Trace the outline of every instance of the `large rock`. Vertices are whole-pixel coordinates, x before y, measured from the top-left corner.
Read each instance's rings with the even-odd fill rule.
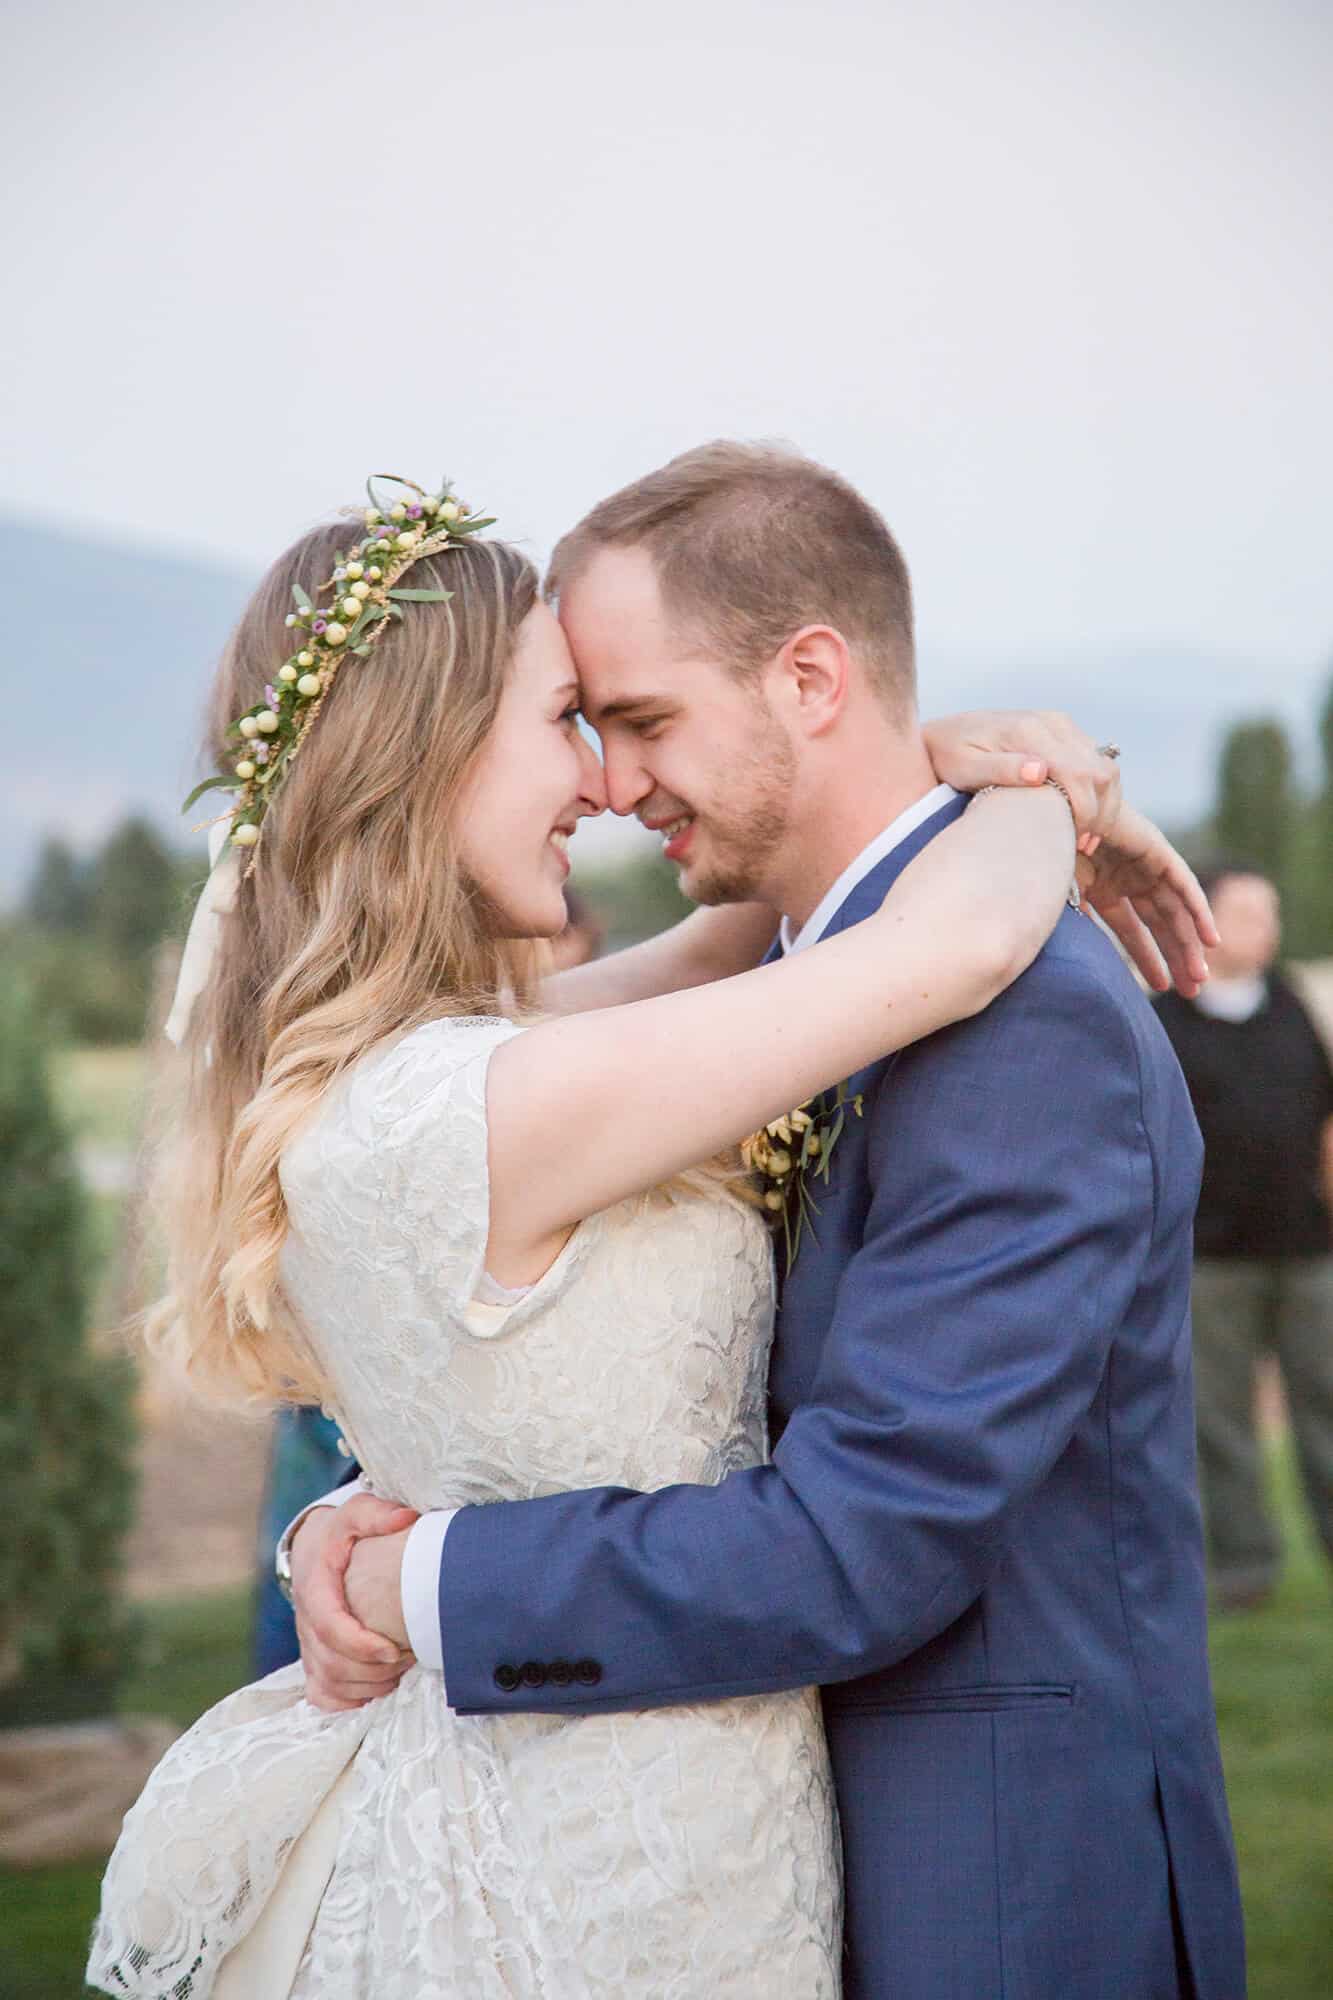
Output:
[[[139,1795],[150,1771],[180,1732],[174,1724],[160,1720],[134,1718],[0,1731],[0,1863],[15,1867],[36,1867],[105,1857],[116,1841],[124,1814]]]

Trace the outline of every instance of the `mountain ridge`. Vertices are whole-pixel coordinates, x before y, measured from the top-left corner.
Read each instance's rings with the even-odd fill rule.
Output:
[[[256,579],[202,559],[0,515],[0,533],[21,587],[11,587],[0,645],[0,696],[9,719],[3,779],[9,837],[0,848],[0,904],[20,896],[43,836],[55,832],[85,852],[129,812],[142,812],[174,842],[184,846],[195,817],[182,820],[178,805],[196,775],[207,687],[215,660]],[[1066,665],[933,661],[923,666],[923,701],[930,714],[977,706],[1062,707],[1094,735],[1113,737],[1122,745],[1127,789],[1144,809],[1176,826],[1199,818],[1209,807],[1217,748],[1225,726],[1245,713],[1277,712],[1304,744],[1313,741],[1314,711],[1327,671],[1320,663],[1275,685],[1259,666],[1186,647],[1145,645],[1116,652],[1092,651]],[[644,838],[631,826],[608,824],[582,836],[583,856],[602,862],[644,849]]]

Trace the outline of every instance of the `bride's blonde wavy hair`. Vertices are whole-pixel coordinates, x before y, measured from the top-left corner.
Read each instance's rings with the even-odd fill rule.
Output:
[[[470,772],[493,724],[521,623],[538,599],[538,574],[525,556],[504,542],[477,539],[412,566],[409,584],[452,591],[449,603],[412,604],[363,661],[347,662],[266,818],[256,863],[224,923],[212,975],[194,1008],[187,1037],[185,1099],[159,1160],[158,1187],[167,1236],[168,1291],[145,1319],[146,1340],[207,1393],[246,1400],[319,1401],[323,1391],[315,1364],[282,1297],[278,1262],[288,1223],[278,1164],[285,1148],[335,1079],[374,1046],[434,1017],[509,1011],[530,1004],[537,957],[535,946],[497,936],[459,855],[458,817]],[[291,643],[284,623],[295,582],[309,588],[329,576],[349,534],[344,521],[309,532],[273,565],[241,618],[218,667],[208,729],[212,758],[225,761],[225,725],[255,702]]]

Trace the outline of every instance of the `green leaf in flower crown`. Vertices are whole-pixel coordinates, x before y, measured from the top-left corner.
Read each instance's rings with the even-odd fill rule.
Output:
[[[390,589],[387,594],[390,599],[415,602],[443,602],[450,601],[454,593],[440,589],[407,589]]]
[[[188,794],[180,809],[182,813],[188,811],[202,795],[211,790],[221,788],[233,790],[237,789],[239,781],[231,775],[209,777],[199,784]]]
[[[362,650],[357,642],[364,640],[373,629],[374,625],[388,614],[383,606],[367,605],[348,630],[346,645],[352,651]]]
[[[294,583],[292,587],[292,596],[299,610],[307,613],[313,609],[312,601],[307,593],[299,583]]]
[[[487,517],[477,518],[467,517],[449,525],[451,536],[456,539],[463,538],[496,524],[498,517]]]

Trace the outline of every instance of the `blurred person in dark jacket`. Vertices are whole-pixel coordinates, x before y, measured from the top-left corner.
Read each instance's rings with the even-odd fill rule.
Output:
[[[1277,888],[1259,869],[1233,862],[1215,867],[1205,878],[1222,942],[1209,956],[1213,978],[1195,1000],[1163,995],[1158,1010],[1186,1077],[1207,1150],[1196,1226],[1193,1307],[1199,1456],[1214,1599],[1223,1608],[1255,1607],[1271,1596],[1282,1551],[1264,1494],[1254,1401],[1257,1362],[1272,1353],[1281,1370],[1303,1482],[1320,1540],[1333,1561],[1333,1204],[1330,1200],[1330,1143],[1333,1138],[1333,1067],[1316,1023],[1291,985],[1274,967],[1282,937]]]

